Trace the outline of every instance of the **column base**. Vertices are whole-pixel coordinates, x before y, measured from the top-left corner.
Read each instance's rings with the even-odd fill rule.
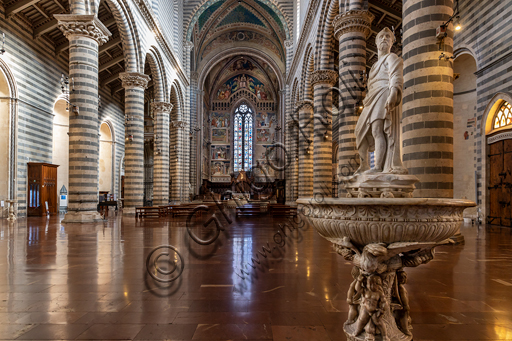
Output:
[[[66,213],[64,219],[60,222],[63,223],[94,223],[101,222],[105,221],[100,214],[96,211],[68,211],[68,213]]]

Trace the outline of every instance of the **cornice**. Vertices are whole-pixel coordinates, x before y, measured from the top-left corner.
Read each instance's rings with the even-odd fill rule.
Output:
[[[58,27],[63,33],[65,37],[69,39],[73,36],[84,36],[96,40],[100,46],[107,42],[112,34],[98,18],[93,15],[85,15],[63,14],[55,14],[54,16],[58,23]]]
[[[330,86],[334,86],[336,83],[338,78],[338,74],[336,71],[332,70],[317,70],[312,73],[311,74],[311,83],[313,86],[318,83],[326,84]]]
[[[350,10],[336,16],[333,23],[334,29],[334,35],[339,41],[343,35],[350,32],[362,32],[367,39],[371,33],[371,22],[374,20],[375,16],[368,11],[360,10]]]

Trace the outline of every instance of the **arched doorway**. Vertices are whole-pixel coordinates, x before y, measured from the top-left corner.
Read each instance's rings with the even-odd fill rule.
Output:
[[[55,103],[53,112],[54,116],[53,125],[52,163],[59,166],[57,174],[57,194],[64,188],[69,191],[69,110],[69,106],[65,98],[60,98]],[[60,210],[67,210],[67,205],[63,202],[59,202]]]
[[[487,118],[485,122],[486,144],[486,181],[487,179],[486,221],[488,224],[512,227],[512,99],[508,96],[500,96],[497,98],[493,99],[493,103],[487,114]]]
[[[100,137],[99,160],[99,190],[100,194],[114,194],[113,181],[113,134],[109,125],[105,122],[100,125]]]

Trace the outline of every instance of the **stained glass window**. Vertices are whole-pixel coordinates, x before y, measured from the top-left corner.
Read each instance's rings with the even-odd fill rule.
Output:
[[[512,106],[509,102],[504,102],[496,114],[494,120],[493,128],[496,129],[512,125]]]
[[[243,170],[248,171],[252,168],[253,150],[253,122],[251,109],[245,104],[241,104],[235,111],[234,122],[234,171],[237,172]]]

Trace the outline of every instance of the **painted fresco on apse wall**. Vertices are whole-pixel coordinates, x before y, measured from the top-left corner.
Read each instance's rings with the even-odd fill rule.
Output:
[[[212,176],[225,176],[230,174],[230,162],[228,161],[215,161],[211,163],[211,170]]]
[[[230,126],[230,114],[228,113],[217,113],[215,112],[211,114],[211,126],[217,128],[226,128]]]
[[[232,146],[212,146],[211,151],[211,159],[214,160],[226,160],[230,159],[231,153],[230,155],[231,147]]]
[[[256,128],[273,128],[275,124],[276,120],[276,114],[274,113],[264,113],[260,112],[256,114]]]
[[[274,138],[274,132],[269,129],[257,129],[257,142],[272,142],[272,141]]]
[[[256,78],[252,76],[244,74],[240,74],[231,78],[222,85],[220,87],[217,92],[216,97],[217,100],[223,100],[227,99],[235,92],[241,89],[246,89],[256,95],[259,99],[264,100],[268,100],[272,99],[270,93],[266,89],[264,84]]]
[[[255,147],[255,159],[260,160],[266,160],[267,158],[267,152],[268,154],[268,159],[275,160],[276,158],[276,153],[278,148],[277,148],[273,145],[259,145],[258,143]]]
[[[212,129],[212,142],[228,143],[228,130],[226,129]]]

